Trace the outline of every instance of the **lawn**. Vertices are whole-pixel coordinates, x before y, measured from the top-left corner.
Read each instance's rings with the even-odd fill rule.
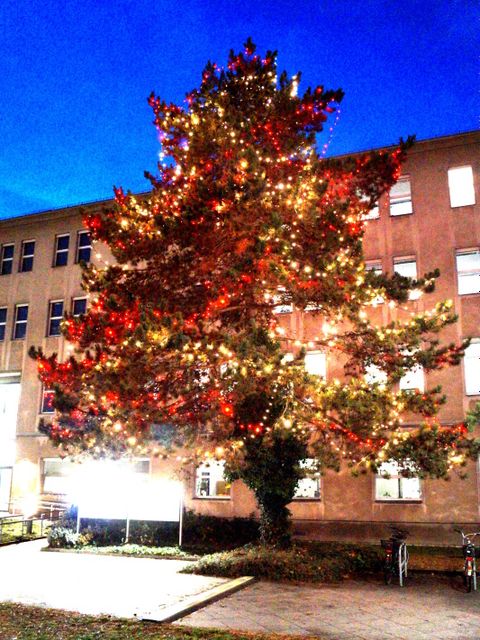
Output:
[[[0,640],[267,640],[272,639],[279,640],[283,638],[291,640],[290,636],[226,632],[218,630],[187,628],[114,618],[107,616],[89,616],[56,610],[10,603],[0,603]]]

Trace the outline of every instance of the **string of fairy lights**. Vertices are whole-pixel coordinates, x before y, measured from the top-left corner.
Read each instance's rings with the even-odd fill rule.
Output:
[[[95,243],[95,262],[86,273],[84,284],[91,301],[85,318],[67,318],[63,328],[83,363],[79,374],[85,407],[72,418],[80,425],[87,414],[102,428],[81,433],[83,445],[100,455],[104,441],[121,443],[131,455],[162,454],[162,447],[144,437],[152,420],[170,420],[183,426],[215,408],[218,428],[212,446],[199,428],[194,456],[236,456],[249,439],[263,438],[275,428],[290,430],[307,439],[327,441],[332,450],[356,466],[379,465],[388,458],[392,449],[412,437],[413,430],[403,428],[402,412],[429,400],[436,410],[435,391],[407,394],[396,389],[392,366],[388,380],[373,387],[383,402],[385,416],[373,422],[369,433],[350,426],[334,403],[342,394],[352,402],[368,402],[369,383],[354,376],[324,380],[305,375],[302,353],[317,349],[342,358],[352,348],[347,339],[353,328],[368,335],[378,361],[384,356],[382,345],[397,347],[394,362],[397,369],[420,348],[420,342],[452,321],[452,301],[437,303],[432,310],[419,311],[422,288],[415,285],[415,298],[403,304],[388,296],[387,290],[370,279],[359,247],[365,233],[370,205],[357,189],[368,167],[363,156],[350,166],[328,165],[326,155],[340,116],[340,94],[318,88],[298,97],[298,77],[278,78],[273,55],[262,60],[251,51],[230,59],[227,69],[209,65],[203,74],[201,87],[187,96],[187,108],[169,105],[152,95],[149,100],[160,136],[159,177],[152,178],[153,193],[145,198],[115,190],[116,210],[85,216]],[[236,315],[264,323],[273,355],[242,356],[248,336],[247,323],[229,333],[228,320]],[[258,416],[243,422],[237,419],[238,389],[250,389],[253,381],[270,389],[272,396]],[[110,390],[99,395],[97,385],[111,384],[142,361],[146,372],[159,370],[155,378],[135,387],[138,397],[132,398]],[[148,285],[138,283],[138,299],[128,309],[118,287],[149,275],[154,284],[165,287],[165,303],[147,314],[142,305],[148,300]],[[318,327],[314,336],[288,331],[275,312],[279,298],[300,315],[313,311]],[[41,379],[48,383],[69,375],[69,370],[37,357]],[[387,165],[384,191],[398,174],[402,155],[396,152],[380,157]],[[334,119],[325,142],[317,152],[311,132],[319,132],[330,113]],[[431,370],[449,364],[460,348],[432,354]],[[77,432],[54,421],[52,434],[67,446]],[[382,304],[388,322],[378,327],[370,321],[370,310]],[[283,393],[284,413],[272,422],[274,398]],[[278,362],[278,345],[294,354],[291,360]],[[448,458],[451,465],[464,463],[461,453],[455,452]],[[198,287],[198,306],[190,302],[187,292]],[[440,427],[433,409],[425,424]],[[183,289],[167,294],[171,282],[181,282]],[[181,346],[171,347],[172,336],[182,334]],[[234,344],[235,331],[242,336],[243,345]],[[113,309],[109,295],[122,303]],[[301,396],[296,392],[306,387],[311,393]],[[181,390],[175,395],[170,387],[176,383]],[[139,328],[143,321],[149,328],[142,333]],[[104,256],[105,241],[112,255]]]

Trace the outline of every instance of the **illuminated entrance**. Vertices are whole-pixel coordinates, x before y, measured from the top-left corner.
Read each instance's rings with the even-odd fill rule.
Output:
[[[15,451],[16,425],[21,386],[19,382],[19,376],[5,375],[0,375],[0,511],[8,511],[9,507],[12,475],[12,469],[15,462]]]

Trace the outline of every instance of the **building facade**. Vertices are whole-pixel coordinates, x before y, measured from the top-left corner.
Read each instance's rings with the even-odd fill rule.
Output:
[[[415,277],[439,268],[441,273],[434,293],[418,298],[414,295],[405,308],[392,308],[379,299],[370,311],[373,320],[384,323],[430,308],[439,300],[452,299],[460,320],[441,334],[444,342],[473,338],[462,365],[425,376],[422,370],[413,371],[399,383],[404,388],[426,388],[441,384],[449,400],[440,412],[440,421],[446,425],[462,421],[466,411],[480,401],[480,131],[418,142],[409,153],[400,179],[369,216],[363,249],[368,268]],[[40,497],[61,500],[67,495],[71,465],[59,458],[58,453],[38,430],[39,419],[51,416],[51,390],[43,389],[37,377],[35,362],[27,356],[30,345],[42,346],[46,353],[57,352],[61,358],[68,355],[68,347],[60,335],[60,323],[64,312],[83,313],[88,302],[81,286],[80,260],[104,261],[109,259],[105,248],[92,246],[81,220],[79,206],[0,221],[0,512],[29,498]],[[352,478],[347,470],[306,477],[299,486],[291,510],[297,532],[315,537],[379,538],[388,522],[404,523],[419,541],[452,542],[452,524],[480,524],[480,469],[478,463],[470,463],[465,481],[453,475],[450,481],[398,477],[394,466],[386,466],[384,475]],[[223,478],[221,461],[201,466],[183,481],[186,506],[202,513],[227,517],[248,516],[256,512],[254,497],[240,481],[230,487]],[[318,334],[318,317],[285,307],[279,309],[282,323],[302,341]],[[327,353],[308,352],[305,364],[313,374],[341,377],[341,368]],[[176,463],[156,459],[136,461],[135,470],[144,479],[174,474]],[[86,205],[93,210],[105,206],[105,202]]]

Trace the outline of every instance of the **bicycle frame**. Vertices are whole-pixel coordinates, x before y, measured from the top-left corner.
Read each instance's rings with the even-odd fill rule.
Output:
[[[473,588],[475,592],[477,589],[476,555],[475,548],[474,539],[476,536],[480,536],[480,532],[466,533],[459,529],[455,530],[462,535],[462,548],[464,559],[464,578],[467,589],[468,592]]]

